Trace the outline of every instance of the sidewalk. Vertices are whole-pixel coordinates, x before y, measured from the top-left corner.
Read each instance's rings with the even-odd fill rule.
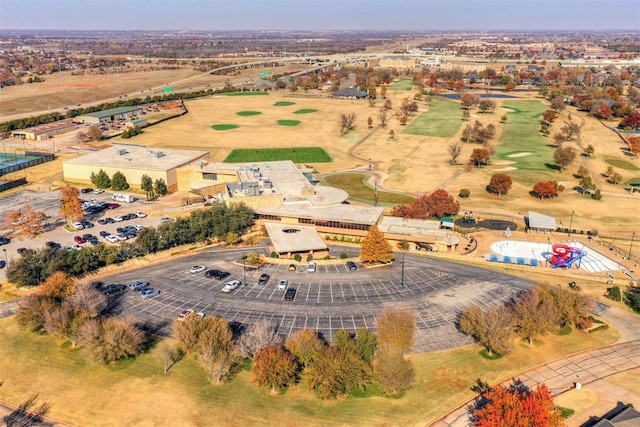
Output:
[[[545,383],[552,394],[557,396],[574,388],[576,383],[580,383],[582,386],[598,382],[610,375],[636,368],[640,368],[640,330],[637,326],[640,319],[636,316],[611,306],[602,316],[620,330],[620,342],[607,347],[585,351],[562,359],[553,361],[514,376],[531,388],[540,383]],[[473,402],[467,403],[431,425],[438,427],[468,427],[472,425],[469,419],[468,405]],[[620,400],[621,396],[607,396],[608,399]],[[579,412],[574,417],[582,417]],[[597,412],[589,415],[602,415]],[[593,407],[593,411],[598,411],[597,407]]]

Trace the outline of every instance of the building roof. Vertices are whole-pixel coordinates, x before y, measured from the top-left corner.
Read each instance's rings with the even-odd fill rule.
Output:
[[[74,128],[78,125],[72,122],[64,121],[66,122],[54,122],[40,125],[24,129],[12,131],[12,133],[21,133],[30,132],[36,134],[45,133],[57,130],[68,128]]]
[[[349,97],[362,98],[368,96],[368,93],[352,87],[348,87],[350,88],[341,89],[333,93],[333,96],[340,97]]]
[[[157,171],[167,171],[188,164],[192,162],[197,163],[200,159],[209,157],[209,151],[178,150],[170,149],[150,149],[144,146],[123,144],[124,145],[115,145],[89,154],[65,161],[64,164],[75,165],[86,165],[100,167],[115,167],[123,169],[139,169]]]
[[[529,211],[528,220],[528,224],[529,228],[536,229],[544,229],[553,230],[557,229],[556,220],[554,217],[547,216],[537,212]]]
[[[261,214],[285,217],[290,217],[305,218],[317,221],[330,221],[346,223],[372,225],[376,224],[382,214],[384,209],[380,207],[363,206],[359,206],[347,204],[342,204],[326,206],[315,206],[307,201],[293,203],[284,203],[283,205],[255,207],[256,212]]]
[[[327,250],[327,246],[314,227],[277,223],[265,222],[265,227],[275,251],[279,253],[290,253]]]
[[[83,114],[77,117],[88,116],[98,118],[103,118],[121,114],[124,114],[136,111],[140,111],[144,108],[140,106],[130,106],[128,107],[120,107],[89,113]]]
[[[640,426],[640,414],[637,410],[632,407],[627,407],[620,412],[616,415],[608,419],[604,418],[592,426],[594,427],[636,427]]]
[[[445,238],[450,233],[440,228],[442,222],[434,220],[416,219],[388,216],[384,216],[378,227],[379,230],[384,233],[405,235],[412,236],[425,236]]]

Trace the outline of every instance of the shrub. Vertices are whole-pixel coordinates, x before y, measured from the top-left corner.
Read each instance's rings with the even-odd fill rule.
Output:
[[[408,250],[409,248],[409,244],[407,240],[403,240],[398,243],[398,247],[403,250]]]
[[[302,258],[300,254],[295,254],[294,256],[294,260],[298,262],[300,262]]]
[[[468,198],[470,195],[470,190],[466,188],[464,188],[459,191],[459,197],[462,198]]]
[[[270,254],[270,257],[273,258],[279,258],[279,257],[276,251],[272,251]]]
[[[306,258],[308,262],[312,261],[314,258],[312,253],[309,253]]]
[[[344,252],[343,251],[340,255],[340,259],[345,259],[349,258],[348,255]]]

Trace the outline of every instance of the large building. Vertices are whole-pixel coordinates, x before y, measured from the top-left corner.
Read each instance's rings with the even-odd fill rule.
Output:
[[[174,150],[170,149],[152,149],[143,146],[123,144],[117,145],[63,162],[63,172],[65,181],[86,184],[90,184],[91,173],[98,173],[101,169],[111,177],[114,173],[119,171],[126,177],[127,181],[132,188],[140,188],[141,178],[146,174],[154,181],[159,178],[164,180],[170,193],[178,190],[178,169],[190,166],[197,166],[207,162],[209,158],[209,151]]]
[[[15,130],[11,132],[11,136],[23,138],[24,139],[41,141],[46,140],[56,135],[61,134],[75,130],[78,127],[76,123],[65,121],[61,122],[55,122],[36,126],[25,129]]]
[[[107,125],[122,121],[126,121],[130,122],[139,118],[139,117],[144,111],[144,107],[140,106],[131,106],[129,107],[119,107],[101,111],[80,115],[74,118],[76,121],[84,124],[95,125]]]

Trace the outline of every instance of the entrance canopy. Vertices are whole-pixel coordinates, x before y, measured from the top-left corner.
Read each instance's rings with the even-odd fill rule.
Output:
[[[529,211],[528,218],[525,218],[525,221],[530,229],[536,230],[547,231],[555,231],[557,227],[555,217],[547,216],[537,212]]]

